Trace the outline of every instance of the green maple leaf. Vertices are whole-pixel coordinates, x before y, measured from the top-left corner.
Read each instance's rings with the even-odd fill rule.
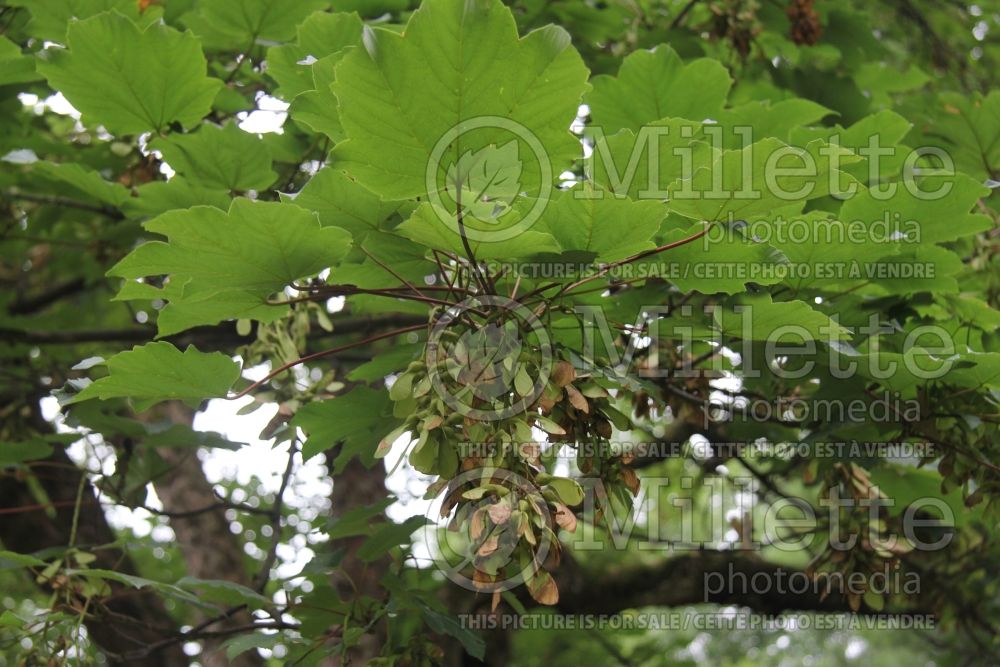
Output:
[[[303,446],[303,458],[307,460],[316,455],[342,445],[334,461],[334,468],[339,471],[353,456],[359,456],[366,466],[370,467],[375,463],[374,453],[379,436],[388,430],[387,425],[394,421],[391,415],[391,401],[386,391],[377,391],[364,386],[358,386],[345,395],[327,401],[316,401],[303,406],[296,414],[292,424],[303,429],[308,436]]]
[[[269,149],[259,137],[239,129],[235,123],[229,123],[222,127],[206,122],[195,132],[188,134],[176,134],[155,140],[149,145],[162,153],[165,161],[178,173],[198,183],[204,188],[242,191],[263,189],[273,184],[278,174],[271,169],[272,159]]]
[[[170,301],[158,320],[160,336],[200,324],[213,324],[227,318],[250,318],[269,322],[283,315],[287,307],[269,304],[268,298],[296,280],[335,265],[345,256],[351,245],[350,233],[336,227],[322,227],[314,214],[291,204],[255,202],[236,198],[227,212],[203,206],[169,212],[144,224],[148,230],[166,236],[169,242],[153,241],[141,245],[109,271],[108,275],[131,279],[168,275],[169,281],[163,291],[144,285],[148,289],[123,291],[118,298],[149,298],[157,292]]]
[[[84,122],[105,127],[115,135],[137,134],[149,131],[162,132],[174,121],[190,128],[207,114],[223,82],[206,76],[206,62],[196,38],[192,34],[179,32],[161,23],[154,23],[142,30],[128,18],[116,12],[109,12],[71,23],[66,36],[67,49],[47,48],[38,64],[39,71],[82,113]]]
[[[469,150],[447,169],[447,192],[456,203],[460,201],[465,212],[484,222],[497,222],[519,191],[523,164],[518,155],[518,142],[513,140],[500,147],[487,146],[477,151]]]
[[[900,183],[890,197],[872,190],[862,189],[854,196],[845,201],[840,210],[840,218],[845,221],[860,221],[867,224],[889,218],[889,233],[897,232],[907,237],[906,243],[935,243],[953,240],[990,229],[993,225],[986,215],[970,213],[980,199],[989,195],[990,190],[969,176],[959,174],[954,176],[943,175],[922,177],[915,185],[923,192],[941,192],[941,196],[928,196],[912,191]]]
[[[364,47],[351,50],[337,66],[333,91],[340,103],[340,118],[348,138],[334,148],[333,161],[372,190],[391,200],[426,195],[428,163],[438,142],[463,121],[488,116],[505,118],[523,127],[541,143],[555,173],[579,152],[579,146],[567,129],[577,113],[580,96],[587,87],[587,72],[564,30],[550,25],[518,39],[513,15],[499,0],[441,0],[424,4],[412,16],[402,34],[378,28],[366,32]],[[487,128],[466,132],[446,146],[439,163],[431,166],[443,171],[468,151],[506,143],[513,138],[510,131]],[[522,146],[521,158],[538,181],[537,157]]]
[[[594,198],[598,194],[588,188],[579,187],[560,193],[550,204],[543,219],[547,228],[538,231],[548,231],[564,249],[593,252],[599,262],[611,262],[622,259],[654,247],[652,240],[667,213],[666,207],[660,201],[635,201],[610,197]]]
[[[804,269],[790,274],[783,282],[798,290],[810,287],[825,287],[835,285],[850,284],[868,279],[868,267],[876,265],[876,261],[899,252],[899,244],[890,237],[883,237],[882,232],[868,222],[862,229],[857,223],[849,224],[843,220],[831,219],[825,212],[811,212],[804,215],[769,222],[774,232],[769,242],[783,253],[791,263]],[[851,279],[850,274],[852,270],[860,271],[863,277]],[[839,276],[836,271],[846,271],[847,275]],[[830,267],[825,274],[824,267]]]
[[[761,298],[747,299],[738,307],[716,309],[713,313],[717,325],[724,334],[747,340],[770,341],[774,343],[800,343],[804,340],[842,340],[848,338],[849,331],[836,323],[827,316],[801,301],[772,302],[770,295]]]
[[[931,352],[924,348],[914,345],[904,354],[884,351],[868,352],[859,357],[849,359],[856,361],[858,373],[880,383],[884,387],[911,396],[914,389],[936,381],[956,386],[987,390],[1000,388],[1000,353],[990,352],[973,352],[942,355],[939,351]]]
[[[336,66],[344,57],[347,51],[338,51],[311,64],[312,88],[298,95],[292,102],[289,109],[290,116],[298,124],[311,131],[324,134],[335,143],[345,140],[345,134],[340,119],[338,100],[330,88],[336,79]]]
[[[337,98],[331,90],[337,65],[348,52],[349,47],[360,46],[364,27],[357,14],[316,12],[299,26],[297,43],[269,48],[267,62],[267,73],[280,84],[276,93],[291,101],[289,113],[293,121],[311,131],[323,133],[336,143],[344,139],[344,132],[340,122]]]
[[[137,3],[133,0],[12,0],[6,4],[27,9],[32,15],[26,26],[27,33],[38,38],[63,43],[69,25],[75,20],[83,20],[110,10],[114,10],[136,21],[142,20]],[[154,10],[148,20],[156,20],[159,16]]]
[[[756,101],[721,111],[713,117],[727,130],[723,135],[723,149],[733,149],[742,147],[746,139],[732,130],[736,127],[750,127],[753,131],[752,138],[772,137],[788,143],[804,144],[807,142],[790,142],[790,137],[795,130],[818,122],[833,113],[830,109],[810,100],[798,98],[793,98],[772,103],[768,101]]]
[[[370,289],[375,288],[398,287],[402,278],[417,286],[424,284],[424,278],[437,270],[437,266],[426,258],[426,248],[406,238],[383,232],[374,232],[367,235],[361,243],[361,247],[366,251],[360,263],[344,263],[330,272],[329,283],[350,285]]]
[[[290,100],[303,93],[317,89],[313,78],[313,65],[320,60],[336,53],[342,53],[346,47],[360,44],[363,26],[357,14],[316,12],[300,24],[297,29],[296,43],[268,48],[266,74],[280,84],[274,92],[284,98]]]
[[[356,242],[360,242],[370,233],[385,227],[389,219],[403,207],[403,203],[396,201],[384,201],[378,196],[341,171],[331,167],[326,167],[315,174],[297,194],[281,196],[283,200],[292,202],[296,205],[316,212],[323,225],[338,226],[351,232]]]
[[[651,122],[666,118],[682,118],[699,122],[716,116],[723,106],[732,83],[726,68],[717,61],[704,58],[685,64],[674,50],[664,44],[653,50],[636,51],[625,58],[617,77],[603,75],[592,78],[593,91],[586,97],[593,123],[602,127],[608,135],[622,129],[636,130]]]
[[[736,231],[717,236],[706,236],[694,242],[684,244],[635,263],[639,275],[661,276],[685,291],[695,291],[704,294],[722,293],[733,294],[745,291],[747,283],[770,285],[781,281],[781,265],[788,264],[788,259],[770,244],[753,242]],[[663,244],[675,243],[691,237],[703,229],[700,225],[667,228],[659,242]]]
[[[922,87],[930,80],[930,76],[918,66],[911,64],[904,70],[900,70],[893,64],[882,62],[867,62],[858,68],[854,78],[860,89],[871,95],[873,103],[880,106],[891,107],[893,102],[894,93],[914,91]]]
[[[691,165],[709,165],[719,152],[705,140],[702,123],[683,119],[664,119],[649,123],[637,133],[627,128],[611,135],[598,135],[594,137],[594,149],[585,162],[586,173],[595,186],[619,196],[626,195],[634,199],[666,198],[667,189],[674,181],[690,174]]]
[[[16,83],[22,83],[34,81],[42,78],[35,70],[34,60],[22,54],[21,48],[5,37],[0,37],[0,85],[4,86]]]
[[[31,172],[40,176],[42,182],[50,182],[59,193],[90,201],[94,201],[114,207],[120,207],[130,199],[128,190],[120,184],[108,181],[97,172],[77,163],[36,162],[29,167]]]
[[[875,285],[892,294],[910,294],[921,292],[945,293],[950,292],[955,293],[959,291],[959,285],[956,277],[965,268],[961,257],[953,251],[934,245],[922,245],[914,248],[902,248],[900,254],[881,258],[875,267],[869,268],[863,275]],[[912,267],[919,267],[921,272],[917,274],[912,273]],[[895,267],[896,273],[892,272]]]
[[[298,0],[294,2],[279,0],[226,0],[198,3],[195,10],[182,16],[183,23],[201,37],[208,48],[221,50],[232,49],[248,49],[258,42],[281,42],[291,38],[295,33],[296,26],[312,13],[329,7],[329,0]]]
[[[831,194],[831,188],[845,188],[850,179],[839,168],[860,160],[849,150],[817,140],[804,147],[790,146],[776,139],[765,139],[740,150],[725,151],[715,157],[710,166],[695,165],[694,175],[677,181],[668,188],[670,195],[668,205],[672,211],[698,220],[713,221],[740,220],[791,207],[801,208],[809,200]],[[789,173],[781,173],[776,169],[788,167]],[[815,168],[805,169],[804,164],[812,164]]]
[[[461,255],[466,253],[462,240],[455,223],[447,224],[442,221],[450,217],[454,220],[454,214],[427,203],[419,206],[409,218],[396,228],[395,232],[424,246]],[[470,239],[470,245],[477,259],[508,259],[525,257],[544,252],[557,252],[561,249],[551,234],[531,229],[519,233],[511,238],[497,241]],[[518,212],[514,210],[503,218],[516,226],[518,219]]]
[[[154,181],[138,186],[135,190],[136,196],[128,198],[121,205],[122,209],[129,217],[142,218],[151,218],[174,209],[184,209],[202,205],[213,206],[222,210],[227,210],[232,201],[230,193],[224,190],[206,188],[181,176],[175,176],[168,181]]]
[[[899,145],[913,125],[894,111],[885,110],[866,117],[846,128],[836,125],[831,128],[796,128],[791,133],[791,144],[804,145],[813,140],[822,139],[831,143],[836,143],[857,153],[864,148],[868,148],[871,139],[876,136],[881,147],[897,149],[895,154],[880,156],[877,180],[894,180],[900,176],[903,163],[910,150]],[[845,166],[845,171],[864,183],[869,183],[869,168],[868,159]]]
[[[190,345],[183,353],[168,342],[155,342],[115,355],[105,362],[109,374],[86,386],[71,402],[77,402],[95,398],[103,400],[122,397],[143,401],[145,406],[165,400],[201,401],[206,398],[224,396],[240,374],[240,366],[222,352],[202,353]]]
[[[1000,91],[993,91],[985,96],[977,94],[971,97],[954,93],[945,93],[940,96],[934,115],[925,132],[925,137],[943,147],[953,159],[958,170],[983,179],[1000,180]]]

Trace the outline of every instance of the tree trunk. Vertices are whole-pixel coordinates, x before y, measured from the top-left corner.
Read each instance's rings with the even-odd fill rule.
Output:
[[[170,523],[186,563],[189,576],[201,579],[230,581],[247,586],[253,586],[246,569],[241,542],[231,531],[222,506],[212,510],[194,513],[188,516],[170,518]],[[183,513],[202,509],[218,502],[196,454],[197,448],[161,448],[157,452],[171,468],[167,473],[152,482],[165,511],[172,513]],[[203,643],[203,652],[200,658],[204,667],[257,667],[264,664],[256,651],[247,651],[230,662],[219,648],[223,640],[205,639]],[[173,422],[190,426],[193,422],[194,412],[180,402],[170,402],[153,409],[153,415],[169,418]],[[221,630],[246,625],[254,620],[245,610],[219,622],[212,627]]]

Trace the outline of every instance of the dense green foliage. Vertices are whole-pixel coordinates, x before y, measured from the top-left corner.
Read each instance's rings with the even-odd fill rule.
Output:
[[[1000,184],[1000,6],[995,1],[629,0],[12,0],[0,3],[0,523],[0,665],[125,664],[199,664],[518,664],[675,664],[840,664],[858,656],[875,665],[930,657],[938,664],[996,664],[1000,430],[1000,254],[995,190]],[[273,481],[231,473],[206,482],[200,464],[243,445],[193,423],[194,413],[234,402],[273,448]],[[714,619],[800,611],[799,626],[492,630],[467,620],[677,616]],[[812,582],[860,574],[860,589],[788,591],[779,578],[793,572]],[[205,514],[236,533],[174,540],[184,521]],[[176,475],[212,490],[207,508],[174,497]],[[419,487],[428,503],[397,501],[382,485],[387,475]],[[882,630],[847,622],[932,618],[934,629]],[[742,591],[733,571],[767,578],[767,591]],[[296,489],[304,471],[321,469],[318,495]],[[806,528],[777,513],[791,505],[816,519]],[[801,626],[813,613],[839,615],[833,626]],[[213,552],[234,554],[237,567],[209,566]]]

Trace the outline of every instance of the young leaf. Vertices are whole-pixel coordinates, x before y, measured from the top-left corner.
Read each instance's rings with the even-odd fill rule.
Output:
[[[227,640],[223,645],[225,648],[226,658],[231,661],[244,653],[253,649],[262,648],[273,648],[283,637],[279,634],[266,635],[262,633],[254,633],[249,634],[238,635]]]
[[[176,586],[194,593],[207,602],[229,606],[246,605],[251,609],[258,609],[272,605],[272,600],[249,588],[238,583],[226,580],[209,580],[186,576],[175,582]]]
[[[7,569],[11,564],[15,567],[21,568],[28,567],[44,567],[46,562],[34,556],[28,554],[24,554],[6,550],[0,550],[0,569]]]

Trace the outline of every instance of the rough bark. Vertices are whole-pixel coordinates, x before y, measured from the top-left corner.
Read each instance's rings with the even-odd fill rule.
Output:
[[[771,563],[750,552],[728,551],[695,551],[654,564],[598,574],[585,569],[570,558],[566,558],[554,574],[560,591],[559,610],[565,613],[612,614],[623,610],[650,606],[673,607],[705,603],[746,607],[756,613],[774,615],[789,611],[811,611],[833,613],[846,613],[851,611],[845,596],[835,591],[824,598],[810,586],[806,592],[791,592],[788,585],[773,585],[780,580],[787,582],[793,573],[802,573],[796,569]],[[715,575],[730,578],[738,584],[706,595],[705,577]],[[770,584],[753,584],[754,575]],[[919,608],[922,600],[913,600],[913,607]],[[909,609],[918,614],[920,609]]]
[[[196,454],[196,448],[162,448],[157,452],[170,467],[169,472],[152,482],[165,511],[180,514],[193,511],[189,516],[172,516],[170,522],[186,564],[188,575],[200,579],[232,581],[247,586],[252,585],[244,560],[241,541],[230,531],[224,508],[201,512],[193,512],[210,506],[218,500]],[[206,667],[257,667],[264,663],[255,651],[248,651],[229,662],[224,651],[218,650],[223,640],[205,639],[201,663]],[[171,402],[157,408],[153,416],[165,416],[175,423],[192,425],[194,412],[181,403]],[[223,630],[250,624],[253,619],[248,612],[240,612],[214,625],[213,629]]]
[[[560,593],[556,610],[562,614],[605,616],[643,607],[678,608],[702,604],[730,605],[746,608],[752,613],[771,616],[789,612],[853,613],[845,595],[834,591],[825,597],[811,587],[805,592],[790,591],[787,584],[780,587],[773,584],[780,579],[787,583],[792,574],[805,575],[803,571],[768,562],[751,552],[701,550],[675,556],[659,563],[597,572],[583,567],[569,552],[564,552],[560,566],[553,571]],[[511,632],[498,629],[485,629],[480,632],[487,645],[484,663],[469,656],[456,641],[444,640],[448,666],[507,665],[510,653]],[[463,590],[445,590],[444,595],[452,612],[486,617],[491,613],[489,597],[476,595]],[[736,581],[737,585],[706,593],[706,577],[718,575]],[[908,613],[931,614],[929,601],[919,597],[909,601]],[[538,605],[520,588],[513,591],[528,609]],[[514,613],[504,604],[497,613]],[[860,613],[869,614],[871,610],[863,608]]]

